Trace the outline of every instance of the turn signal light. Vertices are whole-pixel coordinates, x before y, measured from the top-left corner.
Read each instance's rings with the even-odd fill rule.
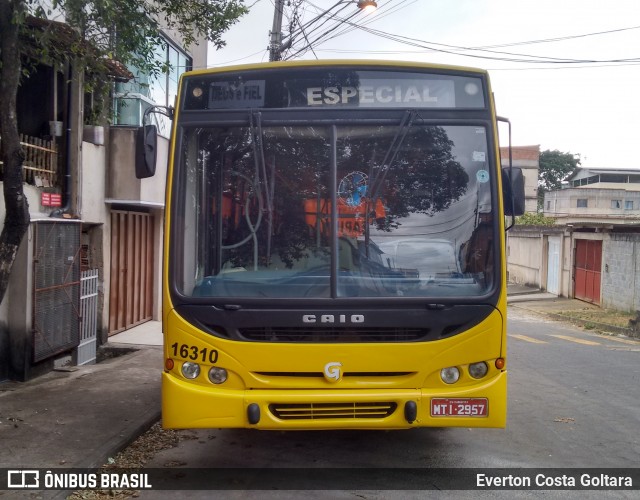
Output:
[[[171,371],[174,367],[174,360],[170,358],[167,358],[165,362],[165,368],[167,371]]]
[[[495,364],[496,368],[501,370],[502,369],[504,368],[506,362],[504,358],[497,358],[495,362]]]

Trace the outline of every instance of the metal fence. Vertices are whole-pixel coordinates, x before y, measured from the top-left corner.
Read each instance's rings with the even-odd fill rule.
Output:
[[[83,271],[81,274],[81,288],[80,307],[81,311],[80,326],[80,342],[77,351],[77,365],[82,365],[95,363],[96,355],[97,319],[98,291],[98,269]]]

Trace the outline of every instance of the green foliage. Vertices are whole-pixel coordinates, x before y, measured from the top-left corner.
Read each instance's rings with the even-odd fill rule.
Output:
[[[547,226],[551,226],[555,225],[555,220],[556,219],[544,216],[542,213],[530,213],[528,212],[523,215],[516,218],[516,225],[526,225]]]
[[[41,29],[23,30],[23,39],[28,45],[23,52],[36,62],[51,64],[73,60],[87,67],[89,76],[87,84],[90,88],[96,82],[104,82],[115,61],[129,67],[135,67],[147,74],[156,76],[169,70],[165,62],[156,58],[155,49],[164,43],[160,30],[177,33],[185,49],[191,47],[201,36],[218,48],[224,46],[223,33],[247,11],[242,0],[165,0],[158,2],[149,2],[145,0],[53,0],[50,9],[45,11],[36,0],[31,0],[29,12],[31,16],[41,19],[54,18],[54,11],[64,12],[66,26],[56,23],[37,26]],[[23,19],[24,27],[29,24]]]
[[[580,160],[579,155],[575,155],[571,153],[563,153],[557,150],[546,150],[540,153],[539,166],[539,185],[545,191],[549,191],[561,188],[561,181],[570,175],[580,164]]]
[[[29,212],[22,182],[22,162],[23,156],[18,133],[16,97],[21,78],[26,78],[41,63],[59,67],[63,63],[72,62],[75,67],[85,68],[86,87],[104,102],[109,86],[109,78],[120,65],[133,66],[153,76],[170,69],[155,57],[155,48],[162,43],[161,30],[176,33],[186,49],[202,37],[217,47],[223,46],[222,34],[247,11],[242,0],[48,0],[0,0],[0,134],[2,138],[0,153],[6,217],[0,237],[0,304],[4,298],[17,249],[28,228]]]
[[[579,155],[575,155],[571,153],[564,153],[557,150],[546,150],[540,153],[539,163],[538,186],[538,205],[541,206],[544,199],[544,193],[561,188],[561,182],[571,174],[574,170],[580,166],[580,160]]]

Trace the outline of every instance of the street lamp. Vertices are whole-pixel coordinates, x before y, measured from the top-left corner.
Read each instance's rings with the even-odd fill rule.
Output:
[[[376,9],[377,7],[377,2],[372,0],[358,0],[357,4],[358,8],[362,10],[367,13],[372,11]]]
[[[270,54],[269,61],[275,61],[280,60],[282,55],[282,51],[290,46],[292,42],[291,36],[287,41],[282,41],[282,21],[284,5],[284,0],[275,0],[275,9],[269,49]],[[377,2],[373,0],[347,0],[339,3],[355,3],[359,9],[366,13],[369,13],[377,8]],[[330,9],[318,14],[318,18],[330,11]]]

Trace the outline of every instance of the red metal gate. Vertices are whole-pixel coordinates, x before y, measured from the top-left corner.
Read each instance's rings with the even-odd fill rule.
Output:
[[[575,298],[600,305],[601,279],[602,249],[602,241],[590,240],[576,240],[576,248],[574,274],[575,282],[574,294]]]

